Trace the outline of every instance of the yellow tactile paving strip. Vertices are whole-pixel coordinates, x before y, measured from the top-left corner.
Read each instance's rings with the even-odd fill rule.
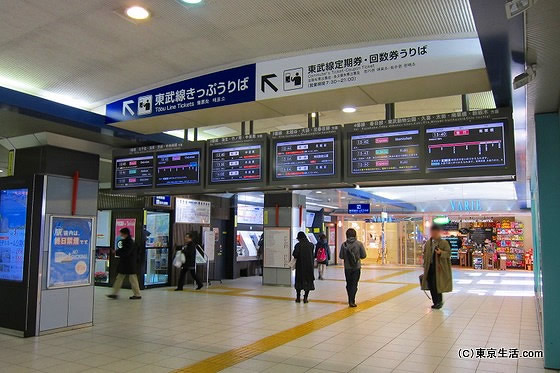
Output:
[[[280,346],[330,325],[389,300],[418,287],[418,285],[412,284],[407,284],[398,288],[363,302],[356,308],[345,308],[292,328],[277,333],[245,346],[228,351],[206,359],[182,369],[175,371],[179,373],[196,372],[205,373],[218,372],[247,360]]]

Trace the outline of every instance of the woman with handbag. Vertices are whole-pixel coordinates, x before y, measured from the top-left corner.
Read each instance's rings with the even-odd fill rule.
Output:
[[[308,303],[308,296],[310,291],[315,289],[314,286],[314,246],[307,238],[304,232],[299,232],[297,236],[298,243],[296,244],[292,255],[295,260],[295,288],[297,293],[296,302],[301,303],[301,292],[304,291],[303,303]]]
[[[424,273],[421,279],[421,290],[430,290],[433,304],[432,309],[440,309],[443,305],[443,300],[442,293],[448,292],[452,292],[452,275],[450,255],[451,257],[451,251],[449,243],[445,240],[441,238],[441,228],[434,224],[430,230],[431,237],[424,245]]]

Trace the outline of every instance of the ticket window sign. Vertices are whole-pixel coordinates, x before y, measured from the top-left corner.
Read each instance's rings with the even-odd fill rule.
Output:
[[[153,205],[155,206],[166,207],[170,207],[171,205],[171,196],[167,195],[168,196],[154,196],[153,199]]]
[[[351,214],[369,214],[370,212],[370,204],[348,204],[348,213]]]

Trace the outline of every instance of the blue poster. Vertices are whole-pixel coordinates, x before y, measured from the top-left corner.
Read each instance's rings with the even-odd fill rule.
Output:
[[[106,106],[106,115],[109,123],[138,119],[173,113],[197,110],[209,108],[255,101],[255,63],[208,74],[149,90],[111,103]]]
[[[71,217],[63,217],[53,216],[51,220],[51,232],[49,246],[49,256],[47,288],[68,287],[87,285],[91,283],[90,272],[91,265],[92,237],[93,218]]]
[[[27,204],[28,189],[13,189],[11,190],[0,190],[0,280],[17,281],[23,281],[24,273],[25,241],[26,237]]]

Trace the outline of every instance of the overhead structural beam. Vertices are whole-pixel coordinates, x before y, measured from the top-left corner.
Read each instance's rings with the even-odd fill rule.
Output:
[[[308,113],[308,128],[312,128],[313,126],[313,118],[312,113]]]
[[[250,120],[249,125],[249,134],[252,135],[254,134],[254,121],[252,120]]]
[[[315,127],[319,127],[320,125],[319,116],[320,118],[319,113],[320,112],[316,112],[315,115]]]
[[[464,94],[462,94],[461,96],[462,112],[469,111],[469,99],[468,95]]]
[[[389,103],[385,105],[386,119],[387,120],[394,119],[395,117],[395,104],[393,103]]]
[[[245,121],[242,121],[241,124],[241,134],[243,137],[246,133],[246,130]]]

